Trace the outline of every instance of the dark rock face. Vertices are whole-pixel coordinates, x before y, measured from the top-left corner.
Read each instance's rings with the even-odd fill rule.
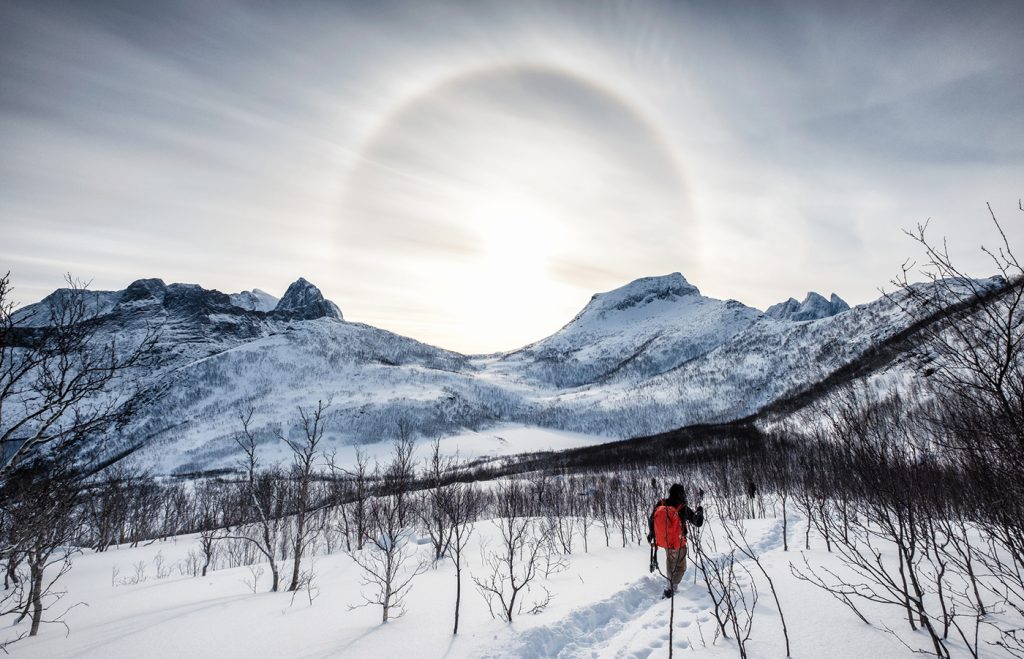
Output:
[[[229,296],[215,290],[208,290],[194,284],[184,284],[176,283],[167,285],[160,279],[142,279],[134,282],[121,292],[112,312],[116,315],[137,315],[149,309],[150,313],[166,316],[165,321],[173,322],[185,320],[208,322],[210,314],[226,314],[236,316],[242,315],[242,310],[234,305]]]
[[[264,314],[248,312],[232,304],[229,296],[216,290],[208,290],[193,284],[167,284],[157,279],[135,281],[123,291],[114,294],[119,298],[109,313],[97,318],[113,331],[140,331],[145,328],[158,333],[157,350],[170,357],[168,366],[215,354],[238,344],[271,333],[275,330],[263,319]]]
[[[140,279],[130,284],[125,290],[121,292],[120,302],[129,302],[145,300],[163,301],[167,288],[164,282],[160,279]]]
[[[818,320],[836,315],[850,309],[849,305],[833,292],[830,299],[826,299],[816,292],[809,292],[802,303],[793,298],[772,306],[764,314],[777,320],[790,321],[803,321]]]
[[[326,317],[339,320],[343,319],[341,312],[334,303],[324,298],[321,292],[315,285],[300,277],[297,281],[291,284],[274,309],[274,313],[285,313],[294,318],[307,320]]]
[[[164,299],[164,307],[170,312],[184,315],[199,316],[215,313],[232,313],[238,309],[232,304],[229,297],[225,294],[215,290],[207,290],[197,285],[191,284],[172,284],[167,287]]]

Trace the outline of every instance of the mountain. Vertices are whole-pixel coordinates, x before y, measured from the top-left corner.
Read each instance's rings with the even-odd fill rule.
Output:
[[[339,308],[306,279],[298,278],[270,308],[272,296],[257,290],[229,295],[190,284],[166,284],[158,279],[137,280],[124,290],[83,293],[102,335],[127,341],[153,327],[160,331],[156,349],[163,361],[145,380],[152,392],[134,424],[101,448],[109,456],[133,454],[157,473],[182,473],[231,466],[237,456],[233,438],[241,411],[253,409],[253,427],[270,459],[284,456],[278,434],[296,432],[297,408],[330,399],[328,439],[336,445],[373,442],[394,437],[400,423],[418,436],[433,437],[510,422],[617,437],[646,436],[693,424],[718,423],[745,418],[828,383],[908,332],[908,319],[890,297],[850,308],[839,298],[809,294],[802,304],[791,300],[764,313],[735,301],[706,298],[679,273],[640,279],[612,291],[596,294],[568,324],[544,340],[503,354],[470,356],[448,351],[360,323],[345,321]],[[42,325],[56,296],[74,294],[61,289],[39,303],[18,311],[15,318]],[[872,362],[874,370],[905,367],[895,358]]]
[[[816,292],[809,292],[802,303],[793,298],[789,298],[786,302],[779,303],[770,307],[766,310],[765,315],[779,320],[800,321],[806,321],[823,319],[850,310],[849,305],[834,293],[828,300]]]
[[[571,322],[551,336],[503,357],[497,368],[512,370],[537,383],[561,387],[576,387],[609,379],[654,376],[706,353],[754,323],[762,315],[759,311],[732,300],[722,301],[705,297],[678,272],[666,276],[643,278],[612,291],[596,294]]]
[[[300,318],[308,320],[323,317],[327,317],[342,320],[342,315],[338,307],[331,301],[325,300],[320,290],[302,277],[289,286],[284,295],[275,306],[274,311],[291,313]]]

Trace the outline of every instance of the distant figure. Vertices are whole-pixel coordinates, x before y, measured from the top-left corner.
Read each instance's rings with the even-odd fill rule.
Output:
[[[648,540],[652,547],[652,569],[655,563],[657,547],[665,548],[665,559],[666,575],[671,581],[671,587],[665,589],[663,596],[667,598],[673,595],[687,568],[687,536],[688,522],[700,527],[704,523],[703,507],[698,505],[696,512],[687,506],[685,492],[683,486],[677,483],[670,486],[668,499],[660,499],[655,506],[649,519],[649,529]]]

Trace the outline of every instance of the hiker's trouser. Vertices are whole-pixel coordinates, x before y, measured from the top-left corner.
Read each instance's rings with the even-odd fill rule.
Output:
[[[681,548],[677,549],[665,548],[666,562],[666,574],[670,575],[673,587],[678,586],[687,568],[687,550],[685,545]]]

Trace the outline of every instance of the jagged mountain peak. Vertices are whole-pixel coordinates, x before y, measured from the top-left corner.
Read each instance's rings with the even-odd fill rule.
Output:
[[[287,312],[305,319],[310,319],[324,317],[331,317],[339,320],[344,319],[340,310],[333,302],[325,299],[319,288],[304,278],[300,277],[289,286],[284,295],[277,303],[273,310]]]
[[[786,301],[769,307],[765,313],[767,317],[785,321],[803,321],[818,320],[836,315],[850,309],[849,305],[834,292],[829,299],[816,292],[810,290],[801,303],[791,297]]]

